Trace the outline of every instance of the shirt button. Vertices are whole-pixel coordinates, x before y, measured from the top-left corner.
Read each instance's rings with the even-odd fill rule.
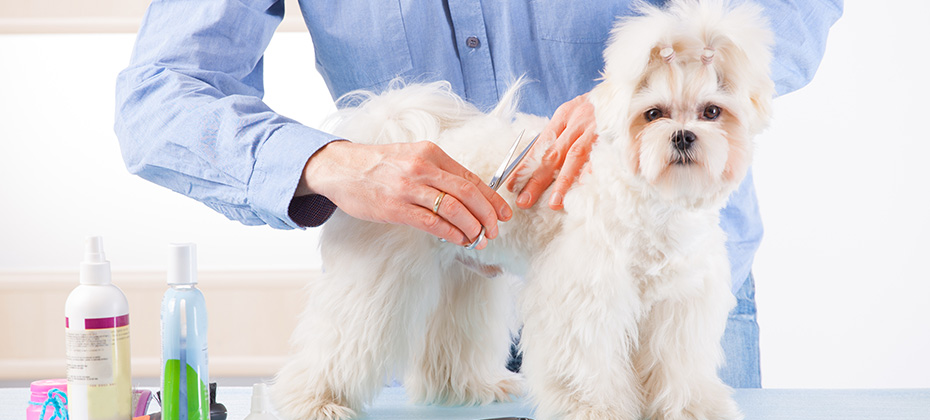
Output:
[[[480,41],[477,37],[471,36],[466,39],[466,45],[471,48],[476,48],[480,45]]]

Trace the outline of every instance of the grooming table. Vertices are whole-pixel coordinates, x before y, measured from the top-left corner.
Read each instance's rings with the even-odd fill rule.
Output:
[[[930,420],[930,389],[868,390],[812,390],[790,389],[743,389],[735,391],[734,398],[748,420]],[[361,419],[387,420],[474,420],[501,417],[532,417],[532,408],[524,404],[524,400],[508,403],[497,403],[481,407],[447,407],[419,406],[408,403],[403,388],[390,386],[383,391]],[[242,420],[249,413],[251,401],[251,387],[223,387],[221,383],[217,392],[217,401],[225,405],[228,411],[228,420]],[[0,388],[0,419],[24,419],[29,393],[28,388]],[[158,405],[153,400],[149,412],[159,411]]]

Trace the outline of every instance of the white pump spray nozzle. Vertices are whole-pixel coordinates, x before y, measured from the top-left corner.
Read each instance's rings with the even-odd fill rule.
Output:
[[[101,236],[93,236],[86,239],[84,260],[81,264],[80,277],[80,283],[88,285],[105,285],[111,283],[111,276],[110,263],[106,259],[103,247],[103,241]]]
[[[267,385],[263,383],[257,383],[253,385],[250,414],[244,420],[280,420],[270,411],[270,407],[267,403]]]
[[[98,236],[88,237],[86,241],[85,256],[85,262],[102,262],[106,261],[103,246],[102,237]]]

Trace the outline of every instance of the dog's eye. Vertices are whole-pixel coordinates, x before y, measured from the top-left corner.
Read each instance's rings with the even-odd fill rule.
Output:
[[[653,108],[648,110],[644,113],[644,117],[648,123],[649,122],[650,122],[663,117],[663,113],[660,109],[656,108]]]
[[[719,107],[715,105],[709,105],[705,107],[702,115],[704,119],[709,120],[714,120],[719,117],[721,111]]]

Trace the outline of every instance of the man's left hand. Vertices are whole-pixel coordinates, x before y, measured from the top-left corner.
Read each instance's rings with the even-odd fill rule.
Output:
[[[589,158],[591,148],[597,138],[593,106],[587,99],[585,93],[560,106],[540,135],[540,139],[534,147],[547,147],[539,166],[533,173],[519,194],[516,203],[518,207],[526,209],[534,205],[549,186],[554,185],[548,206],[554,210],[562,210],[564,196],[582,170]],[[512,191],[516,187],[513,177],[507,187]]]

